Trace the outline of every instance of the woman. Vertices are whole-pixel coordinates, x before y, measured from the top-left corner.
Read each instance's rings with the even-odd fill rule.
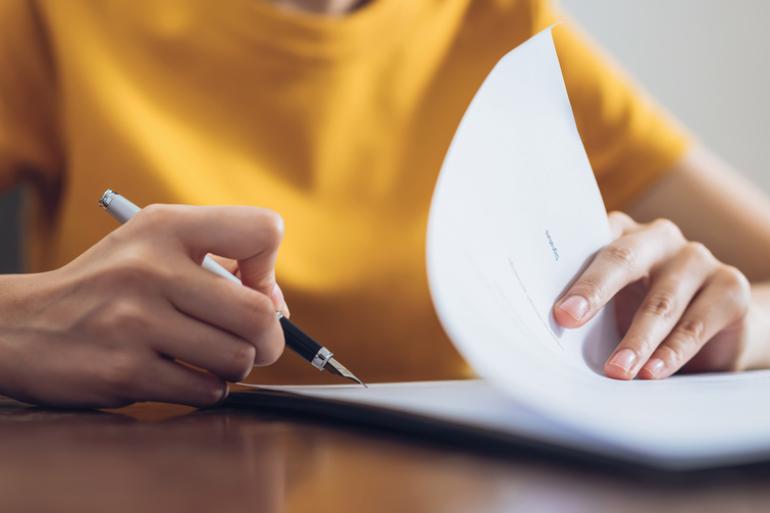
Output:
[[[0,184],[29,183],[26,229],[28,275],[0,276],[0,392],[26,401],[60,405],[113,406],[140,400],[161,400],[197,405],[216,403],[227,394],[227,382],[244,378],[254,366],[275,362],[284,344],[274,313],[289,296],[294,314],[304,328],[335,349],[343,362],[369,380],[452,378],[470,374],[435,319],[424,274],[424,230],[430,196],[443,155],[469,99],[500,56],[560,18],[547,1],[389,0],[273,0],[133,2],[6,0],[0,6]],[[617,238],[553,308],[557,321],[567,327],[580,326],[616,294],[624,337],[604,368],[610,378],[664,378],[686,366],[694,370],[736,370],[770,365],[769,301],[764,280],[770,279],[770,206],[767,200],[688,138],[567,22],[556,28],[555,39],[576,120],[608,208],[626,211],[609,216]],[[155,206],[100,241],[114,226],[93,204],[107,186],[141,203],[240,204],[267,208]],[[307,364],[294,357],[253,372],[255,381],[308,380]],[[208,251],[221,256],[251,289],[240,288],[206,273],[196,265]],[[284,222],[288,228],[277,260]]]

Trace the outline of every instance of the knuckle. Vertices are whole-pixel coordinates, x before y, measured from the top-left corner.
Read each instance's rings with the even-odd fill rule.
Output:
[[[637,223],[627,214],[623,212],[619,211],[612,211],[608,213],[608,219],[611,224],[617,224],[620,226],[633,226]]]
[[[150,204],[138,212],[132,218],[129,222],[138,225],[148,225],[150,226],[161,225],[168,222],[169,218],[173,216],[173,207],[169,205],[159,204]]]
[[[661,317],[667,317],[674,311],[676,306],[675,295],[670,291],[658,291],[655,292],[645,299],[641,307],[643,311],[654,316]]]
[[[729,286],[747,292],[750,290],[750,284],[748,280],[742,272],[734,266],[726,265],[722,265],[718,271],[720,279]]]
[[[135,250],[121,256],[116,262],[111,271],[111,275],[117,280],[129,284],[151,284],[161,278],[159,267],[153,264],[152,256],[141,250]]]
[[[676,224],[670,220],[665,218],[658,218],[650,223],[651,228],[653,228],[665,234],[670,237],[677,239],[684,239],[682,232]]]
[[[682,323],[678,328],[678,332],[685,340],[699,341],[705,331],[705,325],[703,321],[699,319],[688,319]]]
[[[677,344],[666,344],[661,346],[657,349],[656,354],[666,361],[669,365],[683,363],[688,359],[685,347]]]
[[[141,370],[142,364],[141,359],[137,354],[125,351],[116,351],[105,364],[101,365],[99,369],[99,378],[102,383],[107,389],[111,397],[115,397],[119,399],[123,398],[130,393],[135,381]]]
[[[668,345],[673,350],[682,358],[687,354],[693,354],[701,344],[705,331],[705,323],[700,319],[687,319],[678,325],[675,329]]]
[[[694,259],[705,261],[713,260],[713,256],[710,250],[703,244],[699,242],[695,241],[691,241],[686,244],[682,250],[688,256]]]
[[[728,297],[733,304],[739,307],[742,312],[747,309],[751,300],[751,285],[748,279],[740,270],[735,267],[727,265],[723,265],[719,271],[720,279],[728,286]]]
[[[605,255],[611,262],[627,267],[631,267],[634,265],[636,258],[635,250],[624,244],[612,243],[605,250]]]
[[[274,245],[278,245],[283,238],[284,228],[284,222],[282,217],[275,211],[268,209],[261,209],[262,222],[267,241]]]
[[[608,217],[612,219],[622,220],[627,221],[632,221],[632,218],[627,214],[621,211],[615,210],[608,212]]]
[[[129,299],[124,299],[112,302],[102,316],[104,327],[110,330],[118,330],[123,333],[136,334],[140,332],[145,325],[146,321],[146,316],[142,305]]]

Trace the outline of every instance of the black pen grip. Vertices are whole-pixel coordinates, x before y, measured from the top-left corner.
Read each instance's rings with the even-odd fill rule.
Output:
[[[316,342],[285,317],[280,317],[280,323],[283,329],[286,343],[289,347],[307,361],[311,363],[322,346]]]

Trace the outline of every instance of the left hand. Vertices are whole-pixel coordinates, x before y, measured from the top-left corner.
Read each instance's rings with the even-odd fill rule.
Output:
[[[558,323],[567,328],[576,328],[585,324],[614,297],[619,330],[624,336],[605,364],[604,369],[607,376],[618,379],[658,379],[667,377],[682,369],[698,371],[734,370],[746,344],[748,315],[751,298],[751,288],[747,279],[738,269],[720,262],[702,244],[686,240],[675,224],[667,220],[657,220],[647,224],[639,224],[623,213],[613,212],[608,217],[615,241],[598,252],[589,266],[554,306],[554,317]]]

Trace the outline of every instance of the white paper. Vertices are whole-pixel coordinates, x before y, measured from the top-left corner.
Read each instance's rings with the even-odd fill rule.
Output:
[[[479,374],[516,400],[575,427],[621,445],[681,456],[720,452],[770,448],[770,375],[766,372],[735,375],[675,377],[667,380],[626,382],[609,379],[600,372],[603,361],[619,340],[609,308],[584,329],[565,332],[554,328],[551,311],[555,301],[595,252],[610,240],[604,207],[573,119],[551,33],[548,29],[506,55],[495,67],[478,92],[460,124],[441,171],[431,209],[428,234],[428,270],[432,295],[439,317],[458,349]]]
[[[766,442],[731,435],[725,439],[720,436],[715,444],[674,444],[675,438],[667,438],[668,443],[657,443],[655,438],[628,436],[622,433],[608,436],[606,431],[577,425],[560,415],[550,415],[531,403],[529,397],[521,401],[509,393],[481,380],[457,380],[452,381],[370,384],[367,389],[354,385],[305,386],[279,386],[245,385],[262,389],[274,389],[324,400],[333,400],[384,408],[440,420],[456,425],[491,431],[517,439],[524,438],[589,452],[617,460],[675,470],[684,470],[764,460],[770,457],[770,449]],[[718,386],[734,392],[742,387],[750,387],[755,378],[752,374],[733,374],[720,377]],[[403,427],[408,430],[408,420]],[[710,378],[706,383],[715,384]]]
[[[681,468],[761,458],[770,454],[770,372],[674,377],[666,380],[625,382],[609,379],[600,372],[603,362],[619,339],[610,307],[581,330],[560,330],[552,319],[552,305],[598,249],[610,241],[605,209],[573,119],[550,30],[546,30],[506,55],[491,72],[466,112],[446,157],[433,198],[427,240],[427,266],[433,302],[443,325],[458,349],[486,382],[380,385],[367,390],[344,387],[300,388],[297,392],[397,408],[459,422],[488,426],[600,452]]]

